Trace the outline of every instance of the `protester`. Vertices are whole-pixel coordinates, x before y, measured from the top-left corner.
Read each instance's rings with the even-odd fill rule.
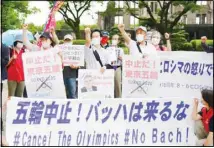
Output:
[[[209,46],[206,44],[207,38],[206,36],[202,36],[201,39],[201,45],[203,50],[208,53],[213,53],[213,47],[211,46]]]
[[[22,59],[22,55],[24,52],[23,47],[23,43],[21,39],[20,40],[20,36],[16,36],[13,44],[12,57],[9,61],[7,65],[8,79],[8,91],[9,96],[23,97],[24,87],[25,87],[24,78],[23,63]]]
[[[42,45],[40,48],[38,45],[33,44],[28,40],[27,35],[27,31],[28,25],[23,25],[23,42],[27,49],[31,51],[49,50],[50,50],[55,53],[59,53],[59,49],[58,48],[54,48],[55,45],[60,43],[59,42],[59,41],[53,30],[53,28],[50,32],[46,32],[45,32],[41,35],[40,36],[39,40],[41,41]],[[51,33],[53,37],[50,36],[50,33],[51,31]],[[55,41],[57,42],[54,42]]]
[[[101,32],[102,36],[101,43],[102,48],[107,49],[109,46],[109,41],[108,43],[109,39],[109,33],[107,31],[103,31]]]
[[[110,57],[107,51],[103,48],[102,48],[100,44],[102,35],[100,31],[101,30],[96,29],[91,32],[90,28],[85,28],[86,40],[85,49],[85,53],[86,69],[100,69],[101,73],[102,73],[106,70],[104,69],[109,69],[111,68],[110,63],[111,65]]]
[[[7,71],[6,67],[9,61],[10,51],[9,47],[4,44],[2,44],[2,46],[1,50],[2,48],[1,53],[1,93],[2,95],[3,85],[3,81],[7,79]]]
[[[127,32],[127,34],[130,38],[131,40],[131,33]],[[129,47],[127,43],[125,41],[125,46],[128,48]]]
[[[122,58],[124,54],[124,53],[123,49],[118,47],[119,41],[120,43],[119,35],[116,34],[112,36],[112,43],[110,47],[106,49],[108,50],[107,51],[111,53],[112,52],[111,56],[115,56],[115,60],[113,61],[111,65],[112,65],[112,66],[115,71],[114,81],[115,83],[114,82],[115,86],[114,84],[115,89],[114,87],[115,93],[115,98],[121,98],[121,93],[122,95],[121,91],[122,91],[121,85],[122,77]]]
[[[153,31],[151,35],[151,42],[155,47],[157,51],[171,51],[171,45],[169,35],[168,33],[163,34],[165,35],[165,37],[167,43],[167,47],[166,47],[162,45],[160,45],[161,38],[161,34],[157,31]]]
[[[136,36],[137,42],[133,40],[129,37],[125,31],[125,26],[124,24],[120,24],[119,23],[118,28],[120,31],[122,35],[125,40],[125,41],[128,45],[130,51],[130,55],[139,55],[141,53],[144,57],[149,55],[150,54],[154,54],[156,55],[157,53],[155,47],[151,44],[145,41],[146,37],[146,35],[147,29],[145,27],[141,26],[139,26],[136,30]]]
[[[76,82],[77,74],[79,66],[71,65],[69,66],[65,66],[63,70],[63,74],[64,82],[67,94],[67,98],[75,99],[76,97]],[[73,40],[73,36],[69,34],[68,34],[64,36],[64,45],[72,45]]]
[[[194,100],[194,104],[192,116],[192,119],[196,121],[195,124],[195,133],[198,138],[200,141],[199,143],[198,141],[198,146],[202,141],[202,145],[206,146],[210,146],[213,145],[213,90],[209,90],[205,89],[206,90],[202,90],[201,95],[202,93],[202,101],[201,101],[204,106],[201,110],[202,111],[198,112],[198,99],[196,99]]]

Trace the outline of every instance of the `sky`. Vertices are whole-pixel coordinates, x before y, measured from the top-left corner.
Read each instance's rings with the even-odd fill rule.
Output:
[[[48,2],[46,1],[30,1],[29,4],[29,8],[31,8],[35,7],[40,9],[40,12],[34,14],[28,15],[29,16],[25,19],[25,23],[29,24],[30,23],[34,23],[34,25],[39,26],[45,24],[45,23],[47,20],[48,15],[50,11]],[[107,3],[107,1],[106,0],[103,4],[103,6],[95,1],[93,1],[92,4],[91,11],[86,11],[83,15],[80,20],[82,22],[79,24],[84,25],[92,25],[97,23],[98,15],[97,16],[96,12],[101,11],[105,11]],[[58,12],[56,14],[56,21],[60,20],[64,20],[63,19],[62,15]],[[89,13],[91,14],[88,14]]]

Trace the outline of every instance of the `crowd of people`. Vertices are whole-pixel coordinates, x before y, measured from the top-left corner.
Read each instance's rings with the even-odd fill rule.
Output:
[[[122,90],[121,86],[122,76],[122,62],[124,53],[123,49],[119,45],[121,39],[119,34],[113,34],[110,39],[108,31],[102,31],[97,29],[93,30],[89,28],[85,28],[85,46],[84,50],[85,60],[85,67],[75,66],[77,65],[63,66],[63,75],[66,92],[68,99],[78,99],[77,92],[78,82],[76,81],[78,77],[78,69],[82,68],[91,69],[98,69],[102,73],[104,73],[106,69],[114,69],[115,73],[114,77],[115,87],[115,98],[121,98]],[[27,97],[26,91],[22,57],[24,52],[43,51],[51,51],[62,59],[62,52],[57,45],[59,44],[59,40],[53,28],[49,30],[51,31],[42,33],[38,41],[30,42],[27,36],[28,25],[23,25],[23,35],[16,37],[11,49],[2,43],[2,55],[1,59],[2,77],[1,75],[2,81],[7,79],[8,85],[8,99],[12,96],[21,97]],[[170,35],[166,32],[163,39],[166,40],[166,46],[160,44],[162,37],[158,31],[153,31],[151,35],[151,39],[148,39],[146,27],[142,26],[137,27],[136,32],[136,40],[132,39],[130,34],[126,33],[124,24],[119,24],[118,28],[125,41],[125,45],[129,48],[129,54],[135,56],[142,55],[143,59],[149,56],[157,55],[157,51],[172,51],[170,40]],[[196,134],[199,139],[205,139],[202,144],[205,145],[212,145],[213,139],[213,92],[210,90],[202,90],[202,96],[203,104],[206,106],[201,112],[197,113],[198,100],[195,100],[195,105],[193,113],[193,119],[201,122],[197,126]],[[213,52],[213,48],[206,45],[206,37],[202,37],[202,46],[207,53]],[[72,45],[73,41],[73,37],[70,33],[64,36],[64,44],[68,45],[68,44]],[[1,82],[1,93],[3,87]]]

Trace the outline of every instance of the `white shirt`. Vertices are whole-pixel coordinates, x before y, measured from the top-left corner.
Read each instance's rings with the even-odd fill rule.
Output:
[[[147,42],[146,45],[139,45],[142,52],[142,55],[148,55],[150,54],[157,55],[157,53],[156,48],[152,44]],[[130,51],[130,55],[135,55],[133,56],[139,55],[141,54],[138,49],[136,42],[137,41],[131,40],[128,46]]]
[[[112,62],[113,60],[113,64],[110,65],[115,66],[121,66],[122,65],[122,61],[118,59],[119,56],[123,57],[124,53],[123,49],[121,48],[116,47],[112,46],[110,48],[109,46],[106,50],[109,52],[111,59]]]
[[[91,46],[91,48],[90,48],[86,46],[85,47],[85,57],[86,65],[86,69],[97,69],[101,68],[101,65],[100,64],[96,59],[93,53],[93,51],[95,51],[96,50],[100,57],[101,61],[103,65],[103,66],[107,64],[110,64],[111,62],[109,57],[110,57],[108,53],[105,49],[101,47],[100,49],[95,48],[97,47]]]

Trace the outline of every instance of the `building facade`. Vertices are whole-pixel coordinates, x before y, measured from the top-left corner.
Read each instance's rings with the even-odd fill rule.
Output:
[[[200,30],[207,27],[213,30],[213,27],[211,27],[213,24],[213,1],[198,1],[197,4],[203,6],[203,8],[200,12],[196,12],[192,13],[190,11],[181,17],[180,22],[186,24],[185,28],[187,32],[190,31],[190,39],[197,38],[199,38],[201,34],[209,36],[207,37],[209,38],[213,38],[213,34],[207,34],[202,32],[204,31],[198,31]],[[126,8],[124,7],[127,7],[126,2],[122,1],[115,1],[115,7],[117,8],[121,8],[114,17],[114,24],[121,24],[121,23],[125,24],[127,30],[128,29],[135,29],[135,28],[139,23],[139,19],[135,18],[128,13],[125,12]],[[130,9],[131,8],[136,8],[135,13],[139,16],[149,17],[149,15],[146,9],[146,8],[139,9],[137,4],[132,2],[129,2]],[[148,5],[149,5],[154,16],[155,17],[157,17],[157,10],[160,9],[159,3],[156,1],[148,1]],[[105,19],[98,13],[98,25],[100,29],[105,30],[107,28],[103,25],[109,22],[105,22]],[[181,7],[177,6],[175,7],[173,6],[169,8],[169,16],[182,9]],[[163,1],[160,1],[161,5],[163,4]],[[202,33],[198,33],[197,31],[201,32]],[[195,27],[195,31],[194,33],[194,29]]]

